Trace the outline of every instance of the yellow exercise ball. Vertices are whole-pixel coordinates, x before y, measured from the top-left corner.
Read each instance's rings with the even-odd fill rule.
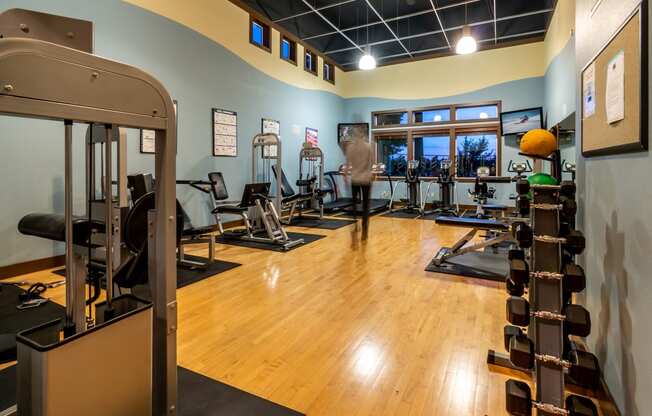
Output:
[[[555,136],[547,130],[541,129],[534,129],[529,131],[521,138],[520,145],[520,151],[525,154],[538,156],[541,157],[548,157],[551,153],[557,149],[557,145]]]

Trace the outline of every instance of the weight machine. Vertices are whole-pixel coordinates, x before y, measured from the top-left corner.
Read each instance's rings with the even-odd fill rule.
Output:
[[[0,94],[0,113],[11,116],[60,120],[64,125],[65,180],[64,185],[65,213],[47,233],[65,242],[66,270],[66,314],[64,320],[50,322],[17,334],[18,384],[17,406],[0,412],[4,415],[51,415],[90,414],[98,415],[137,414],[175,415],[177,410],[176,347],[175,187],[176,131],[173,102],[169,94],[157,80],[137,68],[92,55],[92,22],[17,9],[0,14],[3,36],[0,40],[0,63],[4,84]],[[120,127],[154,129],[157,144],[156,161],[157,180],[154,210],[149,212],[147,245],[149,252],[148,283],[153,303],[144,302],[130,295],[113,296],[113,276],[117,266],[115,236],[120,234],[120,216],[115,214],[112,180],[114,159],[112,145]],[[90,217],[76,218],[73,214],[73,123],[85,123],[104,126],[103,141],[96,142],[92,133],[90,143],[104,143],[103,223]],[[89,242],[96,238],[92,230],[109,228],[104,234],[106,301],[96,305],[95,321],[87,320],[84,264],[89,260]],[[87,193],[94,194],[94,179],[87,165]],[[118,186],[118,209],[126,200],[125,187]],[[116,362],[130,371],[116,371]],[[124,349],[124,339],[129,339],[130,348]]]

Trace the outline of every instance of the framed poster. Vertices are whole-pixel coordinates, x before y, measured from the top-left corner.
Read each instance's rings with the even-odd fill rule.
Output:
[[[280,136],[280,123],[279,121],[270,119],[262,118],[261,121],[261,133],[263,134],[272,133],[278,135],[276,136]]]
[[[212,113],[213,143],[213,156],[220,156],[237,157],[237,113],[233,111],[213,108]]]
[[[280,122],[276,120],[261,118],[261,133],[266,134],[270,133],[275,134],[280,137]],[[275,145],[271,146],[263,146],[263,153],[264,151],[263,157],[276,157],[278,152],[276,146]]]
[[[305,130],[305,141],[316,147],[318,146],[318,130],[316,129],[311,128],[307,127]]]
[[[648,147],[648,15],[648,0],[643,0],[599,51],[581,71],[582,95],[580,116],[582,139],[581,137],[582,154],[586,157],[630,152],[645,151]]]
[[[140,153],[147,154],[155,154],[155,130],[141,129],[140,140]],[[178,100],[173,100],[174,109],[175,113],[175,122],[177,129],[177,137],[178,135]],[[178,146],[178,140],[177,142],[177,148]]]

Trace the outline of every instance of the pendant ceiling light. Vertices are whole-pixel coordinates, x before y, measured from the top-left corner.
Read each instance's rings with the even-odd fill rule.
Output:
[[[370,47],[367,47],[367,48],[364,54],[360,58],[358,66],[360,70],[372,70],[376,68],[376,62],[375,58],[371,55],[370,51]]]
[[[458,41],[456,47],[456,53],[462,55],[469,54],[473,53],[477,51],[477,43],[471,34],[470,28],[467,24],[467,7],[465,3],[465,24],[462,30],[462,37]]]
[[[368,13],[368,8],[367,11],[367,45],[364,54],[360,58],[358,65],[359,70],[372,70],[376,68],[376,62],[375,58],[371,54],[371,47],[369,43],[369,36]]]

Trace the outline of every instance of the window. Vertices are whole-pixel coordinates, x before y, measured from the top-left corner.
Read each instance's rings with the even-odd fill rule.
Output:
[[[439,175],[441,170],[441,162],[445,160],[450,160],[450,135],[446,134],[433,134],[413,138],[413,159],[419,161],[419,176],[426,177],[435,177]]]
[[[289,39],[285,36],[281,34],[280,49],[280,58],[296,65],[297,64],[296,49],[296,42]]]
[[[404,112],[381,113],[374,116],[374,125],[377,126],[400,125],[404,125],[408,124],[408,112],[406,111]]]
[[[335,82],[335,70],[334,65],[326,62],[324,62],[323,69],[323,79],[334,84]]]
[[[450,108],[446,108],[442,109],[437,109],[414,111],[414,123],[432,123],[445,122],[450,121]]]
[[[251,16],[250,17],[250,43],[259,47],[271,53],[270,42],[270,27],[266,24],[259,20]]]
[[[314,74],[315,75],[317,75],[317,59],[318,61],[317,55],[313,52],[309,50],[305,50],[304,67],[305,70]]]
[[[478,167],[489,167],[491,176],[497,176],[498,142],[496,131],[486,132],[460,133],[456,135],[456,153],[457,177],[476,177]]]
[[[377,148],[377,162],[386,164],[386,172],[391,176],[404,176],[406,172],[408,153],[407,138],[399,136],[393,137],[381,136],[376,138]]]
[[[456,109],[456,120],[475,120],[494,119],[498,119],[498,109],[497,105],[489,105],[485,106],[465,107],[460,107]]]

